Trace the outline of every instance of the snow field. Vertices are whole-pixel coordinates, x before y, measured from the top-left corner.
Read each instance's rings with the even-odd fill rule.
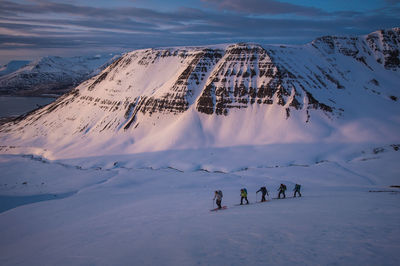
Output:
[[[7,197],[28,197],[34,195],[65,195],[54,200],[45,200],[19,206],[0,213],[0,265],[7,265],[263,265],[292,265],[296,263],[304,265],[398,265],[400,261],[397,255],[399,250],[400,193],[369,193],[368,190],[396,190],[387,186],[399,184],[399,153],[385,146],[384,151],[375,153],[369,147],[312,146],[302,145],[296,146],[263,146],[177,151],[52,161],[33,156],[0,155],[0,205],[8,204]],[[280,183],[288,185],[287,196],[292,196],[294,184],[301,183],[303,198],[293,198],[243,206],[233,206],[240,202],[240,188],[246,187],[249,193],[249,202],[255,202],[255,191],[264,184],[274,198]],[[228,206],[227,210],[211,212],[213,193],[217,188],[224,192],[223,204]]]

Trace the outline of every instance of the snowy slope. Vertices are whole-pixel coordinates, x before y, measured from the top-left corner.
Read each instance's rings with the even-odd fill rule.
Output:
[[[80,56],[68,58],[53,56],[44,57],[31,62],[19,61],[12,61],[1,69],[0,82],[0,93],[7,94],[31,94],[35,95],[48,92],[59,93],[71,88],[83,81],[98,73],[119,57],[119,55],[107,54],[102,55],[90,56]],[[25,62],[25,64],[20,63]]]
[[[304,46],[262,46],[255,44],[238,44],[209,47],[188,47],[139,50],[126,54],[103,71],[53,103],[0,128],[0,265],[353,265],[399,265],[400,235],[400,190],[399,87],[400,81],[398,60],[399,28],[357,37],[322,37]],[[261,195],[254,192],[266,185],[272,198],[277,196],[276,190],[282,182],[288,186],[287,196],[292,196],[294,184],[301,183],[303,197],[257,203]],[[213,192],[220,188],[224,194],[223,203],[229,209],[216,212],[208,211],[214,207]],[[240,200],[240,189],[244,187],[248,189],[250,206],[235,206]]]
[[[30,61],[18,60],[13,60],[8,63],[7,64],[0,67],[0,76],[3,76],[11,73],[14,72],[30,63]]]
[[[305,46],[263,46],[243,43],[214,47],[185,47],[137,50],[124,55],[95,77],[82,83],[73,90],[53,103],[14,122],[1,126],[0,131],[3,152],[43,154],[49,158],[65,158],[109,154],[123,154],[174,149],[183,149],[205,147],[222,147],[242,145],[261,145],[279,143],[344,143],[363,142],[389,145],[400,143],[399,97],[400,71],[399,51],[400,33],[399,27],[358,37],[322,37]]]
[[[400,154],[398,146],[368,147],[361,145],[345,145],[278,144],[268,146],[211,148],[125,155],[50,161],[36,156],[0,155],[0,265],[244,265],[399,265],[400,233],[400,189],[388,187],[399,184],[399,165]],[[266,184],[272,198],[277,196],[276,190],[281,182],[288,186],[287,196],[292,196],[294,183],[302,184],[302,198],[278,200],[244,206],[235,206],[240,200],[240,188],[246,187],[249,193],[249,201],[253,203],[261,197],[254,192]],[[213,205],[212,197],[215,189],[224,190],[223,204],[229,209],[219,212],[209,212]]]

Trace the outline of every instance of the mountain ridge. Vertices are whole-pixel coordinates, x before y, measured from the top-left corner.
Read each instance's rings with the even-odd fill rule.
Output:
[[[6,64],[0,67],[0,77],[11,73],[14,72],[30,63],[32,61],[22,60],[14,60],[10,61]]]
[[[0,139],[9,145],[36,147],[49,156],[72,156],[77,146],[84,154],[113,153],[131,153],[161,150],[217,146],[270,144],[275,143],[351,141],[397,142],[400,125],[398,100],[400,79],[400,64],[399,57],[400,31],[398,27],[357,37],[324,36],[302,46],[264,45],[245,43],[207,47],[179,47],[137,50],[124,54],[98,75],[84,82],[55,102],[24,117],[0,128]],[[18,132],[17,136],[12,136],[10,132]]]
[[[42,57],[33,61],[13,61],[3,67],[5,71],[1,71],[0,80],[0,94],[7,95],[20,95],[39,96],[43,94],[50,94],[59,95],[68,91],[83,81],[99,73],[120,56],[108,53],[103,55],[66,57],[52,56]],[[16,65],[18,62],[22,63]]]

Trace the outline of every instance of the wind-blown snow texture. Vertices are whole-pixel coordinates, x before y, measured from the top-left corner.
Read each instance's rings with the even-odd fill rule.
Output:
[[[400,62],[399,57],[400,29],[396,28],[359,37],[322,37],[304,46],[262,46],[255,44],[236,44],[216,47],[152,49],[138,50],[124,55],[97,76],[82,83],[72,91],[51,104],[30,114],[22,119],[0,127],[0,138],[6,150],[10,151],[9,146],[17,146],[16,152],[26,151],[41,154],[51,158],[61,158],[116,153],[132,153],[161,150],[279,143],[316,142],[370,142],[392,144],[400,141],[399,106]]]
[[[12,61],[6,65],[0,68],[0,93],[8,95],[29,95],[56,94],[60,94],[65,92],[76,86],[83,81],[97,74],[104,69],[120,56],[119,55],[107,54],[102,55],[90,56],[80,56],[68,58],[55,56],[44,57],[31,62],[27,61]]]

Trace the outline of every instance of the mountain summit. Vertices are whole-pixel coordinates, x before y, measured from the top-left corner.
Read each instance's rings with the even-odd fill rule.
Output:
[[[70,90],[83,81],[99,73],[119,57],[119,55],[109,54],[102,55],[67,57],[51,56],[43,57],[33,61],[12,61],[0,68],[0,94],[7,95],[24,95],[39,96],[43,94],[53,94],[60,95]]]
[[[364,36],[354,37],[324,36],[302,46],[270,45],[265,46],[247,43],[202,47],[185,47],[138,50],[125,54],[96,76],[84,82],[52,103],[0,128],[0,136],[3,151],[12,149],[43,154],[51,158],[96,155],[111,153],[131,153],[172,149],[282,143],[315,142],[398,142],[400,126],[399,88],[400,80],[400,28],[381,30]]]

